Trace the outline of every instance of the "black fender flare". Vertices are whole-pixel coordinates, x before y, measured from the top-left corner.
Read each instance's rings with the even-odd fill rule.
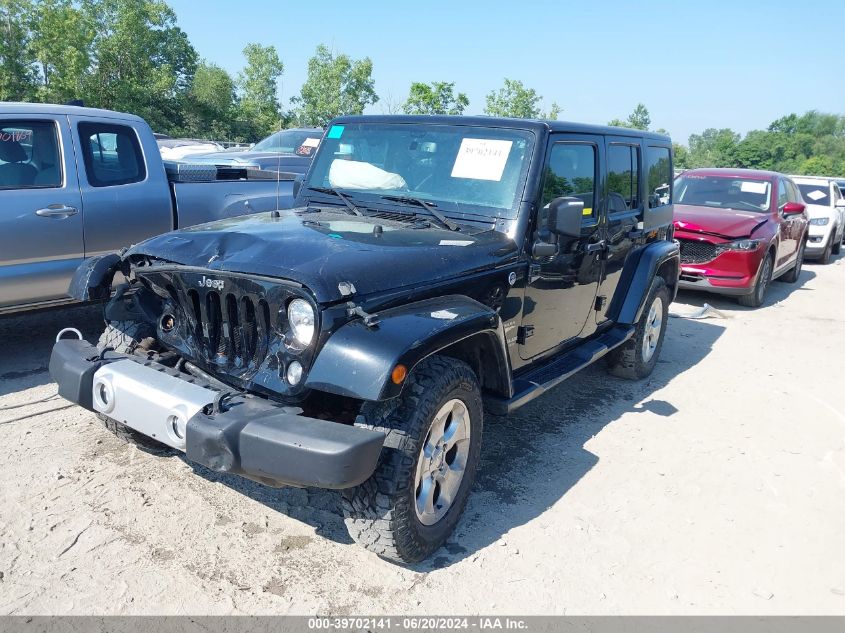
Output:
[[[484,368],[486,372],[495,371],[495,380],[510,387],[510,370],[502,322],[495,310],[464,295],[449,295],[416,302],[378,312],[378,325],[368,327],[360,318],[344,325],[329,337],[320,350],[308,374],[306,386],[315,390],[371,401],[386,400],[400,395],[404,383],[396,384],[391,379],[392,370],[399,364],[404,365],[409,373],[423,359],[471,337],[482,336],[481,344],[492,350],[494,356]]]
[[[116,272],[121,269],[122,261],[121,256],[115,253],[111,253],[87,258],[75,271],[69,286],[68,294],[77,301],[84,302],[108,299],[111,293],[111,286]]]
[[[680,250],[678,242],[662,240],[649,243],[631,252],[628,257],[608,311],[609,318],[618,323],[635,325],[640,319],[652,280],[659,270],[669,277],[665,279],[673,301],[677,291],[680,268]]]

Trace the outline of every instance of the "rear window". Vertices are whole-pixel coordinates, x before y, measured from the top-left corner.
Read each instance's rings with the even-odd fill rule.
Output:
[[[62,183],[62,173],[56,124],[51,121],[1,120],[0,124],[0,189],[20,189],[61,187]]]
[[[797,184],[798,188],[806,203],[826,206],[830,206],[830,189],[828,183],[821,183],[817,184]]]
[[[78,128],[87,177],[90,184],[95,187],[102,187],[126,184],[143,181],[146,176],[144,160],[136,133],[132,128],[127,126],[86,122],[79,124]]]

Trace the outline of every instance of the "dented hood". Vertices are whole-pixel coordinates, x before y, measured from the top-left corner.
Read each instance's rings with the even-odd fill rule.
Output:
[[[710,234],[728,239],[736,239],[750,237],[760,227],[768,221],[769,217],[768,213],[761,213],[750,211],[741,211],[701,206],[676,204],[674,208],[674,223],[677,230],[694,233]]]
[[[281,212],[278,218],[266,213],[236,217],[196,226],[154,237],[131,248],[125,256],[144,255],[191,267],[288,279],[307,286],[321,303],[343,299],[338,289],[339,282],[352,282],[359,296],[398,288],[418,286],[493,267],[515,260],[517,251],[514,241],[500,232],[467,228],[459,232],[364,216],[351,216],[338,211],[298,214],[290,210]]]

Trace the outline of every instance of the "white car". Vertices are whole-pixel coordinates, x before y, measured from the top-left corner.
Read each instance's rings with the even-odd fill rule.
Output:
[[[836,181],[832,178],[804,176],[790,176],[798,187],[807,205],[806,212],[809,219],[809,235],[805,250],[805,258],[810,259],[817,259],[824,264],[829,263],[832,254],[839,254],[845,232],[845,200]]]
[[[174,139],[159,139],[157,141],[162,159],[167,160],[179,161],[189,156],[205,154],[224,150],[221,144],[211,141],[188,139]]]

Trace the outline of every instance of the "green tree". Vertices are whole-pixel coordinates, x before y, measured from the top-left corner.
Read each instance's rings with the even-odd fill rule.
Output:
[[[33,8],[32,0],[0,0],[0,101],[32,101],[36,94],[36,61],[30,45],[30,24]]]
[[[650,114],[646,106],[642,103],[638,103],[633,112],[628,116],[626,120],[614,119],[607,123],[611,126],[624,127],[641,130],[649,130],[651,123]]]
[[[301,125],[325,126],[333,117],[350,114],[362,114],[367,105],[375,104],[378,100],[374,87],[372,76],[372,61],[368,58],[355,60],[344,54],[335,54],[322,44],[317,47],[315,55],[309,59],[307,78],[301,89],[300,96],[290,100],[297,106],[296,115]]]
[[[469,104],[469,100],[464,93],[454,94],[454,82],[435,82],[429,83],[415,82],[411,84],[408,98],[403,107],[405,114],[444,115],[461,115]]]
[[[78,8],[69,0],[42,0],[35,5],[32,17],[32,38],[31,47],[40,71],[38,94],[38,99],[47,102],[62,103],[84,96],[84,81],[89,71],[95,34],[93,26],[84,12]]]
[[[84,79],[85,99],[88,104],[110,109],[129,112],[143,116],[155,130],[172,131],[181,128],[184,101],[196,68],[197,56],[186,35],[177,25],[174,11],[162,0],[83,0],[82,7],[85,16],[94,27],[96,34],[93,45],[93,69]]]
[[[274,47],[251,43],[242,50],[247,62],[239,76],[237,84],[240,91],[239,119],[252,125],[254,135],[260,138],[278,130],[282,124],[282,114],[277,92],[278,80],[285,69]]]
[[[735,162],[736,147],[740,140],[740,135],[727,128],[721,129],[709,128],[700,135],[690,135],[688,145],[688,157],[689,167],[724,167],[733,166]]]
[[[236,130],[236,120],[239,114],[236,107],[235,83],[230,74],[217,65],[203,61],[197,68],[186,99],[185,132],[189,137],[234,140],[247,140],[238,138],[240,130]]]
[[[539,105],[542,100],[541,96],[533,89],[526,88],[521,81],[505,78],[503,86],[496,91],[492,91],[486,95],[486,106],[483,113],[492,116],[523,118],[535,118],[556,119],[562,108],[554,102],[548,112],[542,112]]]

